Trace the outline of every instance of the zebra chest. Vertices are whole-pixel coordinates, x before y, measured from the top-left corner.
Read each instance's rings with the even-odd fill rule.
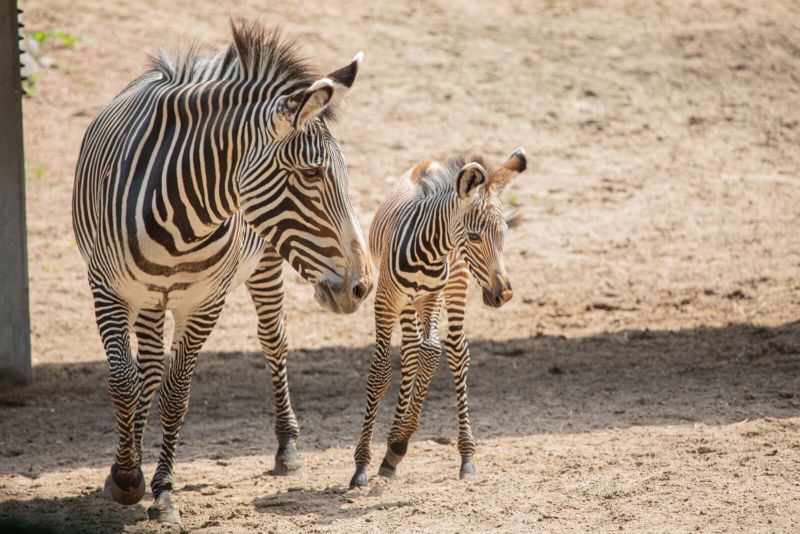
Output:
[[[396,278],[400,285],[409,293],[430,292],[435,292],[445,289],[449,275],[449,264],[446,259],[434,262],[429,261],[419,262],[409,261],[408,257],[400,256],[396,265]]]

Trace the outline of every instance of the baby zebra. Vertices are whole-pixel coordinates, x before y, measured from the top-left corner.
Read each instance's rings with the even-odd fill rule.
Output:
[[[366,411],[361,437],[355,452],[356,471],[350,482],[351,487],[367,485],[366,468],[371,458],[371,439],[378,406],[391,381],[391,369],[388,353],[392,331],[399,317],[402,331],[402,376],[394,420],[388,438],[388,449],[379,470],[380,475],[391,476],[406,453],[409,439],[418,427],[422,404],[432,377],[437,368],[441,351],[438,332],[439,313],[443,301],[447,312],[448,326],[445,348],[448,364],[453,376],[458,403],[459,433],[458,447],[462,460],[460,474],[462,479],[475,473],[472,457],[476,448],[469,423],[466,382],[469,354],[463,327],[467,288],[470,272],[483,288],[483,303],[498,308],[511,298],[512,290],[501,255],[507,224],[498,195],[508,182],[526,168],[526,156],[520,147],[496,172],[487,171],[481,158],[453,158],[443,164],[424,160],[406,173],[399,188],[382,203],[375,216],[369,235],[370,249],[379,266],[375,305],[376,337],[375,355],[368,374]]]

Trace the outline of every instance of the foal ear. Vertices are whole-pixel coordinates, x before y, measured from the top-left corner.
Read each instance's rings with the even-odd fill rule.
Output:
[[[504,164],[491,174],[489,178],[489,183],[491,187],[501,190],[514,178],[519,174],[525,171],[527,167],[527,158],[523,149],[521,147],[516,150]]]
[[[326,76],[314,82],[310,87],[283,98],[283,101],[278,103],[276,111],[276,130],[279,136],[287,135],[292,130],[302,130],[305,126],[329,107],[337,104],[352,86],[358,71],[358,66],[363,58],[363,53],[359,52],[348,65],[332,72]]]
[[[459,172],[456,182],[457,190],[459,198],[463,200],[470,199],[475,193],[480,185],[485,184],[488,179],[487,172],[484,167],[477,163],[471,162],[463,166]]]

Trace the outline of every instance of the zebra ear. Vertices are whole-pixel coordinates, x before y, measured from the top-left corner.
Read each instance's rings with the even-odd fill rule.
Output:
[[[359,52],[348,65],[330,73],[325,77],[316,81],[306,90],[292,96],[294,103],[295,110],[292,120],[292,128],[297,129],[303,129],[308,123],[321,114],[325,109],[337,104],[352,86],[358,71],[358,66],[363,58],[363,52]]]
[[[315,82],[308,88],[287,96],[281,97],[275,108],[272,123],[275,135],[280,138],[287,136],[293,131],[303,129],[308,123],[321,114],[328,108],[338,103],[351,87],[355,79],[360,61],[363,59],[363,53],[359,51],[350,64],[331,73]]]
[[[526,170],[527,164],[527,158],[523,149],[521,147],[516,150],[504,164],[491,174],[489,178],[489,183],[491,187],[501,190],[515,177]]]
[[[485,184],[488,178],[487,172],[482,165],[472,162],[463,166],[459,172],[456,182],[459,198],[463,200],[468,200],[474,195],[480,185]]]

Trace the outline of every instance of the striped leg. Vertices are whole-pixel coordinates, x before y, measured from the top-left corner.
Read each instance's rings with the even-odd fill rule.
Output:
[[[407,442],[402,441],[400,434],[403,420],[408,408],[419,359],[419,354],[422,341],[418,327],[416,310],[413,305],[409,303],[402,311],[400,317],[400,323],[402,331],[401,358],[401,371],[402,375],[394,418],[394,421],[389,434],[386,453],[379,469],[379,475],[390,477],[395,474],[396,467],[405,455],[407,447]]]
[[[106,486],[114,500],[122,504],[134,504],[142,498],[145,490],[144,480],[135,446],[134,435],[134,414],[140,391],[140,383],[137,371],[131,355],[130,334],[131,313],[124,301],[109,291],[101,283],[91,282],[97,323],[106,353],[109,367],[108,392],[115,409],[118,440],[115,462],[112,466],[110,475],[106,481]]]
[[[476,447],[470,425],[467,398],[467,374],[469,366],[469,351],[463,327],[469,274],[466,264],[462,261],[452,266],[450,278],[445,290],[445,303],[448,320],[448,334],[445,343],[445,349],[448,365],[453,377],[457,401],[459,428],[458,448],[462,461],[460,472],[460,478],[465,478],[476,474],[476,469],[472,460]]]
[[[435,293],[414,303],[421,328],[421,340],[418,351],[418,358],[414,374],[410,398],[401,420],[395,419],[389,437],[389,441],[386,456],[382,465],[386,474],[393,471],[402,459],[407,451],[409,439],[417,429],[419,424],[423,402],[431,380],[438,366],[441,349],[438,337],[438,317],[441,304],[441,293]],[[406,369],[404,365],[404,374]]]
[[[220,294],[212,300],[187,314],[173,310],[176,325],[173,346],[173,357],[166,376],[161,385],[159,400],[159,413],[161,418],[163,434],[161,451],[157,467],[151,483],[151,488],[155,501],[148,510],[149,519],[172,523],[180,523],[180,517],[177,504],[172,501],[174,457],[180,430],[184,422],[188,410],[190,385],[197,354],[213,328],[223,308],[225,288],[221,288]]]
[[[379,280],[375,303],[376,341],[374,357],[370,367],[367,382],[367,400],[361,437],[354,454],[356,470],[350,482],[350,487],[363,486],[367,485],[366,468],[371,459],[371,443],[373,430],[378,407],[383,396],[390,385],[392,372],[389,357],[389,349],[392,331],[399,314],[399,307],[394,299],[384,291]]]
[[[256,309],[258,317],[258,337],[271,372],[275,409],[275,429],[278,445],[273,474],[286,474],[301,467],[302,462],[298,456],[296,445],[299,432],[299,426],[291,406],[286,363],[288,347],[285,329],[285,315],[283,303],[282,257],[269,246],[255,271],[247,282],[247,286]]]
[[[141,392],[134,418],[134,431],[137,454],[140,462],[144,459],[142,454],[144,433],[151,407],[154,394],[161,382],[164,362],[164,346],[163,335],[165,310],[141,310],[134,324],[133,329],[136,336],[138,347],[138,353],[136,362],[139,378],[141,382]]]

